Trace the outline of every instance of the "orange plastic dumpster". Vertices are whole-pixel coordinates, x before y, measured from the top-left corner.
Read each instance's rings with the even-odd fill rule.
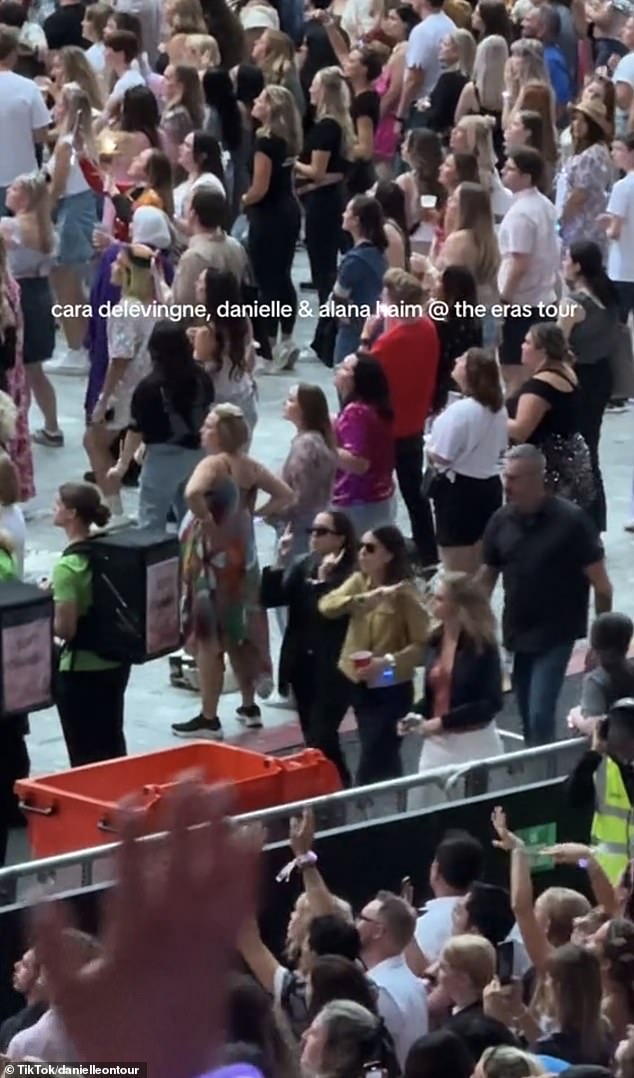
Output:
[[[296,800],[317,796],[340,788],[337,772],[332,775],[319,764],[329,763],[315,750],[284,761],[237,747],[193,740],[185,746],[128,757],[16,782],[15,789],[28,822],[29,840],[35,857],[45,857],[116,841],[113,819],[118,801],[132,793],[141,795],[148,810],[148,833],[161,830],[163,795],[185,770],[198,769],[206,782],[226,781],[233,787],[237,813],[251,812]],[[312,758],[303,764],[297,764],[306,754]]]
[[[334,764],[317,749],[307,749],[299,753],[278,759],[282,772],[280,779],[282,793],[280,803],[293,803],[313,797],[323,796],[341,790],[342,786],[339,774]]]

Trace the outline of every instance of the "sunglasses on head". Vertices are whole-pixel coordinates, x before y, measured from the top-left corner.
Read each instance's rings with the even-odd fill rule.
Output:
[[[306,529],[306,534],[318,537],[324,537],[328,535],[337,536],[340,534],[333,529],[322,526],[314,526]]]
[[[360,550],[371,554],[375,552],[377,548],[376,543],[372,542],[360,542]]]

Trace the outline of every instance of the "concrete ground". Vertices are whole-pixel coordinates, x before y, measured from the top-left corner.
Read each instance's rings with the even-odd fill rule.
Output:
[[[27,572],[45,576],[50,570],[64,543],[64,535],[52,526],[52,507],[57,486],[63,481],[80,479],[88,466],[82,446],[84,378],[56,376],[54,380],[58,396],[60,424],[66,436],[63,450],[34,446],[37,495],[29,505]],[[609,570],[615,585],[615,607],[631,614],[634,610],[634,536],[624,532],[623,525],[629,517],[634,457],[634,413],[606,415],[601,451],[609,505],[609,526],[606,542]],[[170,724],[190,717],[198,712],[198,696],[169,685],[167,659],[134,668],[126,698],[126,734],[131,754],[182,744],[171,736]],[[290,386],[301,380],[322,386],[334,410],[337,404],[330,371],[315,359],[301,359],[294,373],[259,378],[260,418],[255,432],[253,455],[273,470],[280,469],[288,449],[293,430],[282,417],[282,406]],[[289,711],[274,709],[262,703],[265,732],[245,734],[234,715],[240,698],[230,693],[221,700],[220,714],[228,740],[238,739],[257,748],[276,750],[299,742],[298,727],[288,725],[293,718]],[[32,715],[29,742],[33,776],[63,770],[69,765],[55,708]],[[296,335],[298,343],[306,347],[312,336],[316,294],[303,292]],[[273,532],[261,523],[256,530],[262,565],[272,560]],[[126,489],[123,494],[126,512],[134,514],[138,494]],[[296,281],[308,278],[304,252],[298,254]],[[274,617],[270,619],[272,644],[275,657],[279,649],[279,635]],[[32,430],[41,425],[41,417],[33,404],[31,419]],[[398,523],[408,532],[407,519],[401,504]]]

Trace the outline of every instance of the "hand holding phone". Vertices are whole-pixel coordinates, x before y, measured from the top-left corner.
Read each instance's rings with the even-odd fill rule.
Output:
[[[501,986],[508,986],[513,982],[514,960],[514,945],[512,941],[505,941],[498,944],[496,949],[497,961],[497,976]]]

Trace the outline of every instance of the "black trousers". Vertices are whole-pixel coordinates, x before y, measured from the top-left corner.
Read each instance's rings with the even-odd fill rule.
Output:
[[[378,688],[368,688],[363,685],[355,686],[353,692],[353,705],[356,716],[361,749],[357,780],[359,786],[369,785],[401,776],[400,739],[397,732],[397,722],[411,710],[413,702],[413,688],[412,681]]]
[[[579,430],[588,445],[597,492],[593,503],[588,510],[600,532],[605,531],[607,526],[607,513],[605,493],[600,465],[599,448],[602,422],[606,406],[610,399],[612,387],[612,375],[608,358],[592,364],[576,364],[575,370],[579,383]]]
[[[423,566],[435,565],[438,561],[438,550],[436,542],[433,516],[429,500],[422,495],[421,491],[423,460],[423,434],[418,434],[406,438],[396,439],[395,445],[396,465],[396,472],[399,488],[409,515],[414,543]]]
[[[301,223],[300,207],[296,199],[292,198],[284,202],[259,209],[256,205],[249,214],[249,228],[248,251],[259,292],[259,298],[262,303],[278,302],[289,307],[292,313],[283,317],[270,316],[262,319],[266,329],[267,337],[271,340],[276,337],[279,323],[283,334],[290,335],[294,329],[297,313],[297,295],[292,281],[291,270]]]
[[[123,728],[124,716],[124,697],[130,673],[130,665],[121,665],[107,670],[59,672],[56,679],[55,698],[71,766],[75,767],[125,756],[127,751]]]
[[[342,216],[344,208],[344,198],[343,183],[338,183],[310,192],[304,197],[305,219],[305,238],[312,280],[317,290],[320,304],[326,302],[336,280],[338,255],[342,229]]]
[[[9,829],[15,825],[18,812],[18,800],[13,789],[15,780],[29,776],[30,762],[24,736],[27,729],[26,717],[21,715],[0,718],[0,866],[5,864]]]
[[[345,788],[351,785],[351,778],[341,746],[338,730],[351,702],[351,684],[335,666],[325,677],[321,664],[317,665],[314,655],[306,653],[299,657],[290,672],[289,679],[295,698],[301,727],[305,742],[308,747],[321,750],[325,756],[335,764]]]

